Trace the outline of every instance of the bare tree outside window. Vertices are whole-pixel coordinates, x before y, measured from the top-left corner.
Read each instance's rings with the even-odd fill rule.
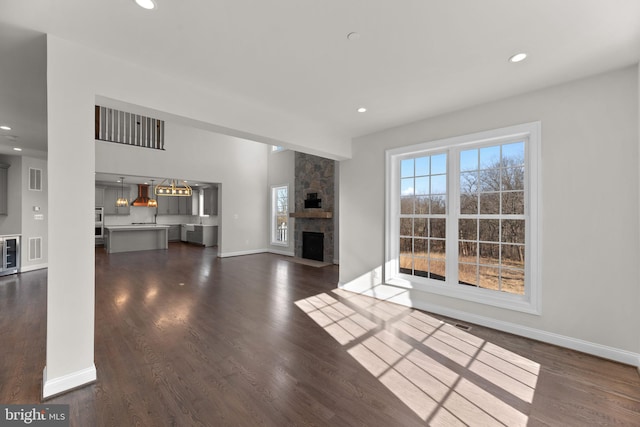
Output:
[[[446,212],[447,182],[447,155],[443,153],[433,155],[407,159],[401,161],[401,206],[400,229],[400,272],[416,276],[429,278],[441,281],[446,280]]]
[[[458,260],[458,281],[462,284],[517,294],[524,294],[525,245],[524,192],[525,175],[524,164],[524,142],[513,143],[461,151],[460,156],[460,212],[458,222],[459,245]]]
[[[524,141],[465,150],[459,152],[459,211],[457,215],[458,244],[458,283],[488,289],[522,295],[524,291],[525,251],[525,196]],[[447,216],[447,154],[427,155],[401,160],[399,237],[400,257],[399,267],[401,273],[444,281],[446,277]]]

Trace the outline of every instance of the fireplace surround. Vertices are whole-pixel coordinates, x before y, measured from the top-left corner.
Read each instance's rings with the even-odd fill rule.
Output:
[[[303,153],[295,152],[295,214],[290,215],[295,218],[294,233],[294,249],[296,257],[307,258],[332,263],[334,256],[334,221],[332,214],[334,209],[335,191],[335,161]],[[315,234],[322,244],[320,255],[316,254],[313,259],[306,253],[303,234],[307,233]]]

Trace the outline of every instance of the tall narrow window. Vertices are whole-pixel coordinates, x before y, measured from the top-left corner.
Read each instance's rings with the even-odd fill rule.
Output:
[[[281,245],[288,245],[288,223],[289,217],[288,198],[288,185],[284,186],[280,186],[272,187],[272,213],[271,218],[272,229],[271,233],[272,237],[271,240],[272,244]]]
[[[460,210],[458,220],[459,249],[458,260],[458,279],[460,284],[468,285],[522,295],[524,294],[525,278],[524,260],[525,254],[525,199],[524,194],[525,162],[525,141],[460,151]]]
[[[426,156],[414,157],[401,160],[400,199],[400,233],[399,237],[400,251],[400,272],[416,276],[427,277],[438,280],[446,280],[445,250],[447,177],[447,155],[443,153]]]
[[[532,313],[539,313],[540,294],[538,257],[540,226],[537,212],[540,147],[540,122],[517,126],[389,150],[387,154],[387,208],[385,281],[390,284]]]

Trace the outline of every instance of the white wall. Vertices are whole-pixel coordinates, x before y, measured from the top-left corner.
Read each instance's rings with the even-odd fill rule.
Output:
[[[47,330],[46,365],[43,377],[43,396],[47,397],[92,381],[96,378],[94,359],[94,271],[94,191],[94,104],[96,89],[92,80],[100,75],[92,58],[59,39],[47,36],[47,102],[48,142],[48,175],[49,235],[48,246],[49,262],[47,286]]]
[[[267,230],[267,239],[269,251],[290,256],[294,256],[295,249],[294,244],[294,236],[295,218],[289,218],[288,229],[288,242],[287,246],[275,245],[270,244],[271,240],[270,232],[272,227],[271,220],[271,187],[274,186],[288,185],[289,207],[290,212],[295,212],[295,152],[291,150],[271,152],[268,156],[268,172],[267,187],[264,191],[268,196],[268,201],[265,227]]]
[[[48,259],[47,248],[48,237],[47,226],[49,217],[47,193],[48,193],[47,161],[43,159],[28,157],[22,157],[22,195],[21,199],[22,211],[22,226],[21,271],[27,271],[46,267]],[[29,190],[29,168],[33,168],[42,170],[42,187],[41,191]],[[29,238],[36,238],[41,237],[42,246],[41,249],[41,259],[29,260],[28,253]],[[34,207],[39,207],[38,211],[34,211]]]
[[[353,144],[353,158],[341,162],[340,204],[341,258],[340,281],[345,288],[379,294],[390,289],[374,286],[380,283],[384,254],[384,206],[385,150],[391,148],[540,120],[542,124],[542,314],[537,316],[419,292],[405,292],[396,301],[564,345],[634,364],[639,364],[640,342],[637,327],[640,323],[639,259],[640,255],[639,222],[639,165],[638,66],[624,69],[437,117],[356,139]]]
[[[8,171],[8,215],[0,215],[0,235],[21,235],[21,272],[47,267],[47,225],[48,213],[47,190],[47,160],[37,158],[2,155],[0,159],[0,163],[10,164]],[[42,237],[42,244],[41,259],[30,261],[28,257],[28,242],[31,237]],[[37,168],[42,170],[42,191],[29,191],[29,168]],[[35,219],[34,214],[42,214],[42,219]],[[40,207],[40,211],[34,212],[34,206]]]
[[[333,217],[334,225],[334,258],[333,260],[334,264],[339,264],[340,256],[340,251],[339,253],[340,245],[340,184],[340,166],[337,161],[335,166],[334,189],[334,195],[335,199],[334,204],[334,219]]]
[[[22,211],[21,194],[23,186],[22,177],[22,158],[17,156],[0,155],[0,163],[11,165],[7,171],[7,204],[7,215],[0,215],[0,235],[8,235],[21,234],[22,226]]]
[[[220,234],[219,255],[224,256],[263,251],[268,240],[268,234],[264,226],[264,212],[268,211],[268,195],[264,190],[264,185],[267,181],[267,157],[270,146],[264,144],[168,122],[165,125],[165,150],[153,150],[105,142],[95,142],[97,172],[130,175],[165,177],[217,183],[221,184],[221,207],[218,217],[218,222]],[[109,224],[119,223],[117,219],[109,217]]]
[[[322,146],[322,151],[338,158],[347,156],[349,147],[344,138],[318,126],[259,106],[233,101],[190,84],[95,52],[48,34],[47,39],[47,81],[49,204],[49,258],[47,320],[47,353],[43,387],[44,397],[90,382],[97,376],[93,362],[94,327],[94,250],[93,221],[96,154],[105,171],[162,176],[169,173],[209,182],[220,182],[223,214],[220,223],[222,230],[220,244],[225,256],[265,249],[264,213],[267,209],[264,189],[266,178],[266,148],[236,137],[255,134],[261,140],[287,145],[294,141],[301,146]],[[130,156],[130,147],[104,149],[94,142],[94,106],[97,99],[109,99],[143,107],[165,115],[176,116],[205,130],[185,131],[186,138],[180,140],[180,153],[189,157],[170,158],[171,153],[177,156],[179,151]],[[235,136],[229,137],[217,136],[207,130],[220,130]],[[225,144],[232,148],[222,154],[214,149]],[[172,140],[171,129],[166,129],[166,139]],[[69,205],[78,215],[69,215]],[[75,191],[67,191],[71,184]],[[167,169],[159,173],[158,167]]]

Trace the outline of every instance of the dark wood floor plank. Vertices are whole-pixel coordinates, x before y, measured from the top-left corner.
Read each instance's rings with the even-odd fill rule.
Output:
[[[172,242],[169,250],[107,255],[102,249],[96,249],[96,300],[95,361],[99,376],[96,383],[49,400],[70,405],[71,426],[404,426],[459,424],[554,426],[563,425],[640,425],[640,381],[635,368],[474,325],[469,333],[450,326],[455,321],[335,289],[338,266],[317,268],[287,261],[283,256],[264,254],[218,259],[215,250]],[[46,337],[46,269],[0,279],[0,403],[39,403]]]

